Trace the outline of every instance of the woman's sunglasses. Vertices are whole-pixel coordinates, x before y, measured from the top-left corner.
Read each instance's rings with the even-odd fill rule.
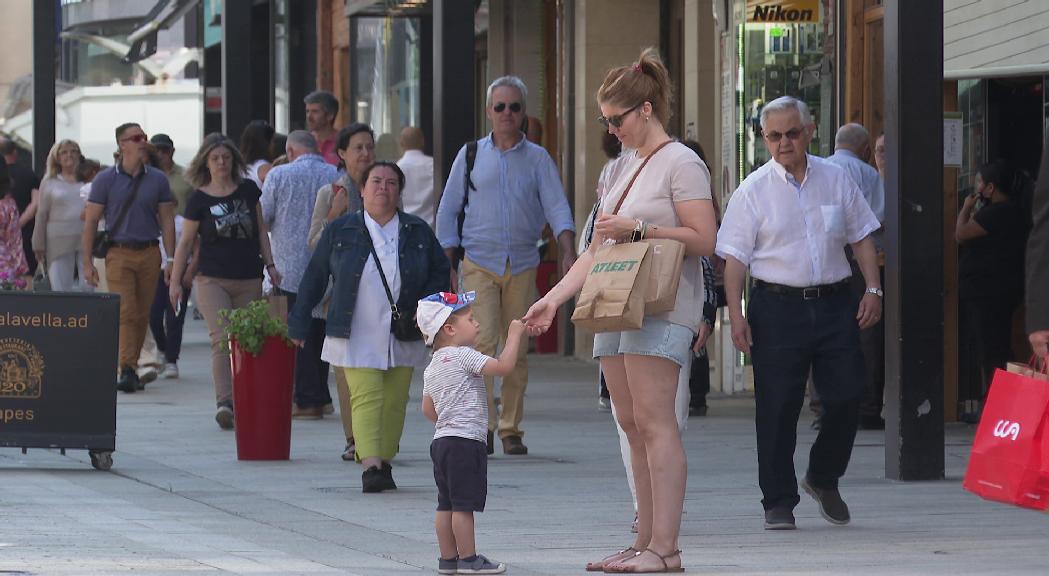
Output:
[[[601,116],[597,118],[598,122],[602,124],[606,130],[611,126],[618,129],[622,126],[623,121],[626,116],[641,106],[644,103],[639,103],[619,115],[615,115],[607,117]]]
[[[121,141],[128,141],[136,143],[141,143],[147,141],[147,136],[144,134],[135,134],[135,135],[121,139]]]
[[[511,112],[515,114],[521,112],[522,106],[520,102],[515,102],[508,104],[501,102],[494,105],[493,110],[497,113],[501,113],[509,106]]]

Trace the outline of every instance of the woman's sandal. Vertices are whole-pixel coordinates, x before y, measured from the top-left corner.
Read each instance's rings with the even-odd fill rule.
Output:
[[[676,550],[666,555],[661,555],[649,548],[646,549],[636,554],[639,556],[647,552],[652,554],[659,558],[663,565],[662,569],[638,569],[635,565],[606,566],[603,572],[610,573],[681,573],[685,571],[683,567],[670,567],[667,563],[667,559],[681,554],[681,550]]]
[[[606,565],[612,563],[630,558],[642,553],[633,547],[629,547],[618,552],[605,557],[600,562],[587,563],[586,567],[586,571],[591,572],[603,572]]]

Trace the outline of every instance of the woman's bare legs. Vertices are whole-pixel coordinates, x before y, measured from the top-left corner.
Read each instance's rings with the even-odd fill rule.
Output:
[[[670,555],[677,550],[686,479],[686,460],[675,415],[675,401],[680,368],[674,361],[652,356],[627,355],[601,359],[612,400],[631,447],[631,457],[638,502],[638,534],[634,547],[639,550],[648,548],[661,556],[667,556],[666,563],[672,567],[680,566],[680,558]],[[612,567],[662,568],[663,562],[651,553],[609,562]]]

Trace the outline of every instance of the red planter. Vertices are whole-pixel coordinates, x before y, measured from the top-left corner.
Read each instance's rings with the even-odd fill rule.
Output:
[[[278,337],[270,337],[265,342],[258,356],[254,356],[240,348],[235,340],[230,341],[232,369],[236,441],[238,460],[288,460],[290,455],[291,423],[291,409],[293,390],[294,349]]]

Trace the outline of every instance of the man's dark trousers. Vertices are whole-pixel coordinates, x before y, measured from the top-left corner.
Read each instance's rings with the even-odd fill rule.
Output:
[[[816,389],[823,403],[820,431],[810,453],[807,476],[816,488],[836,488],[848,465],[857,429],[859,407],[864,395],[865,376],[856,317],[858,301],[845,286],[822,298],[805,300],[800,296],[780,294],[755,286],[751,294],[748,317],[752,332],[752,355],[755,381],[756,423],[759,465],[759,482],[763,495],[762,503],[766,510],[778,507],[793,508],[800,501],[793,457],[796,445],[796,430],[810,367]]]
[[[333,402],[327,385],[329,368],[329,364],[321,360],[321,355],[325,333],[326,320],[313,318],[310,324],[309,332],[303,346],[296,350],[294,377],[294,402],[300,408],[317,408]],[[278,289],[276,293],[287,297],[289,310],[293,308],[297,294]]]

